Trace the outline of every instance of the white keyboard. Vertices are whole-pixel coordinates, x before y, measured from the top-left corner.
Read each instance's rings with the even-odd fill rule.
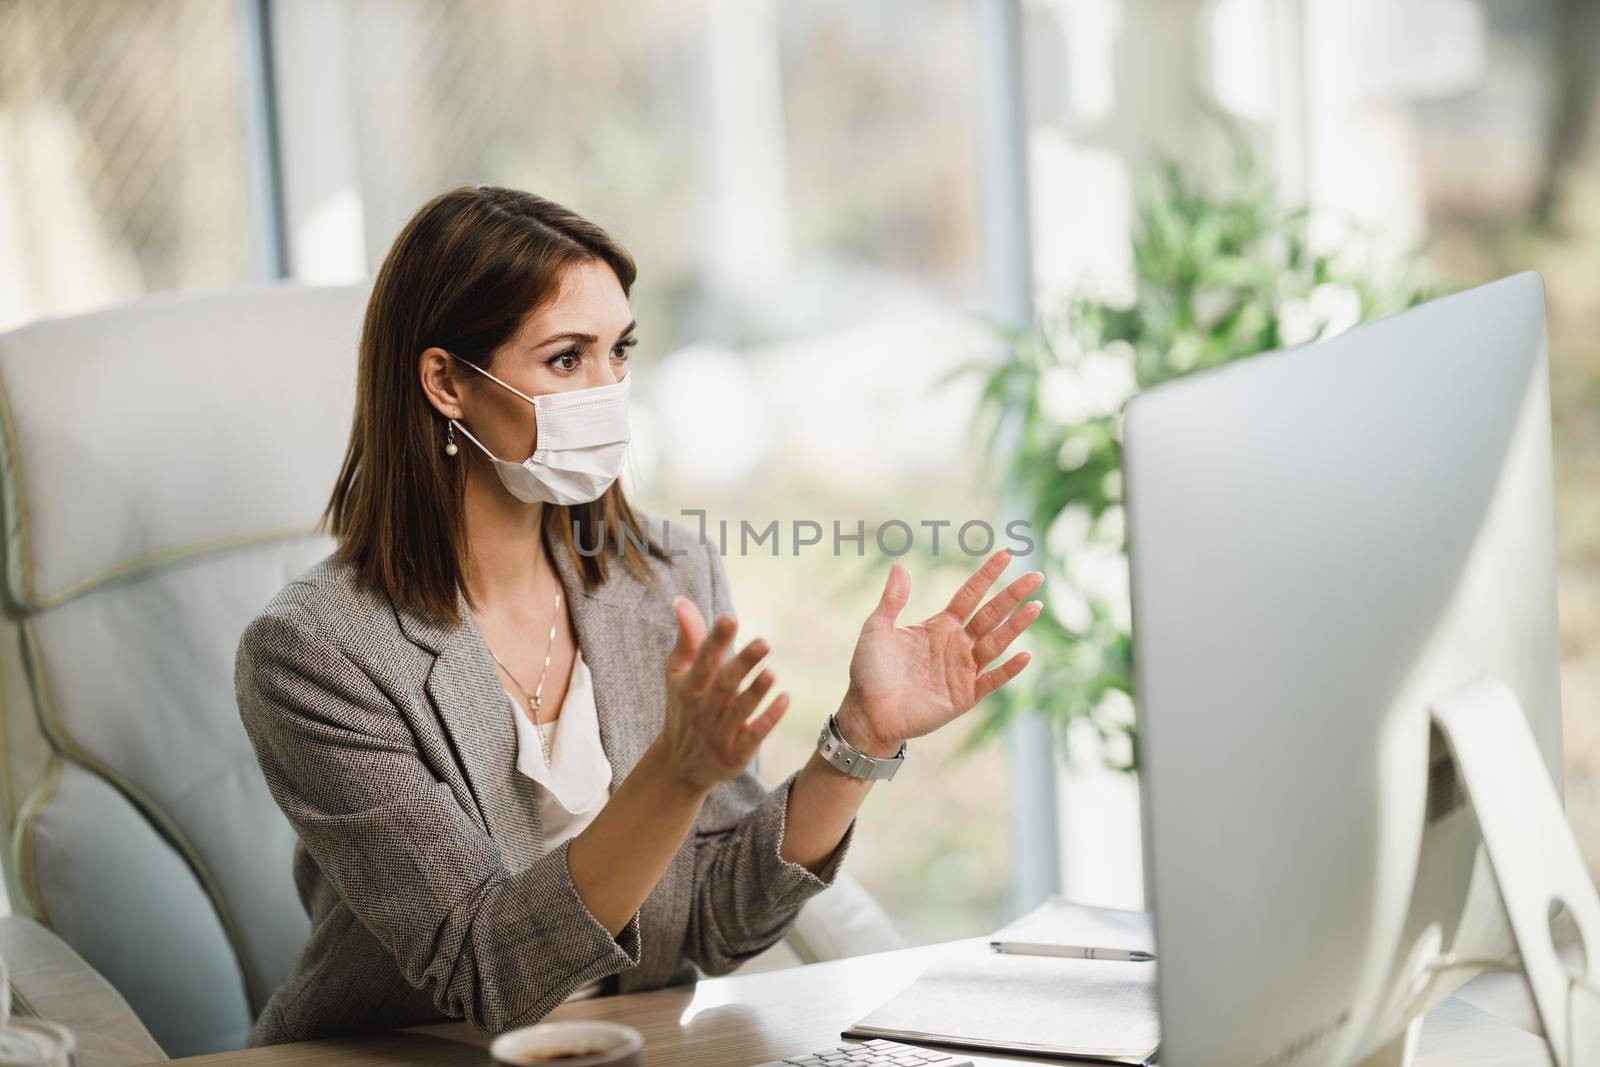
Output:
[[[883,1039],[875,1039],[860,1043],[846,1043],[836,1047],[765,1063],[759,1067],[921,1067],[926,1064],[941,1067],[973,1067],[972,1060],[945,1053]]]

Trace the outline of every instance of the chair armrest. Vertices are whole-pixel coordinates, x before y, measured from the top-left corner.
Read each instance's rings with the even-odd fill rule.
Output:
[[[885,911],[862,885],[847,872],[840,871],[833,885],[820,891],[803,905],[793,924],[783,939],[741,966],[740,973],[745,974],[837,959],[906,947],[906,943]]]
[[[785,940],[804,963],[820,962],[907,947],[906,943],[883,908],[854,877],[842,871],[832,885],[817,894],[803,906]]]
[[[76,1041],[78,1067],[121,1067],[169,1059],[119,992],[65,942],[34,920],[18,915],[0,915],[0,955],[9,970],[13,1013],[18,1016],[33,1016],[68,1027]]]

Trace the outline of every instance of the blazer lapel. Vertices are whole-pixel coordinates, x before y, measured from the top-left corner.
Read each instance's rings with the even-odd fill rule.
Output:
[[[458,595],[462,625],[452,628],[443,620],[397,611],[408,638],[437,654],[424,682],[424,689],[444,727],[477,804],[480,823],[500,847],[507,867],[514,872],[524,869],[540,854],[542,841],[536,786],[516,769],[517,739],[508,700],[469,605]]]
[[[578,644],[590,668],[603,747],[612,768],[611,790],[615,791],[658,734],[665,716],[664,665],[677,636],[669,597],[661,586],[651,586],[637,579],[617,553],[608,558],[608,581],[594,590],[585,589],[578,562],[562,538],[547,539],[546,544],[567,594],[570,616]]]

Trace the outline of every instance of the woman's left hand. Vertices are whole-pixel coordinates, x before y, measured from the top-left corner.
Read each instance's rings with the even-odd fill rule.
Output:
[[[838,717],[840,731],[853,746],[873,756],[892,757],[904,740],[928,734],[950,722],[1017,675],[1029,662],[1029,653],[1020,651],[995,668],[984,671],[1038,616],[1043,604],[1033,600],[1014,612],[1015,607],[1040,587],[1044,576],[1035,570],[1016,579],[979,609],[979,602],[1011,560],[1011,554],[1003,549],[990,557],[958,590],[943,610],[915,625],[897,626],[895,620],[909,597],[909,575],[899,563],[892,565],[881,600],[864,624],[850,665],[850,684]]]

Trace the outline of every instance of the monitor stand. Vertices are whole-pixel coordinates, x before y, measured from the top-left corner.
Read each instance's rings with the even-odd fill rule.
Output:
[[[1566,820],[1563,807],[1516,694],[1504,682],[1486,677],[1453,692],[1433,705],[1432,716],[1452,755],[1477,818],[1484,847],[1500,893],[1555,1067],[1600,1067],[1600,901]],[[1576,923],[1584,951],[1579,973],[1573,973],[1557,955],[1549,926],[1553,903],[1566,907]],[[1420,1019],[1367,1060],[1362,1067],[1410,1064],[1420,1030]]]

